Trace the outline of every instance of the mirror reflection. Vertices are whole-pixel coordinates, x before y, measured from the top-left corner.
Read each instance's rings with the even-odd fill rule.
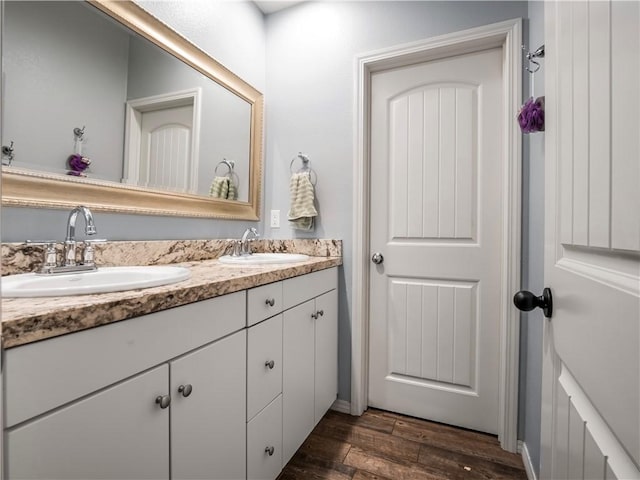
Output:
[[[13,144],[11,166],[165,190],[248,202],[250,188],[251,104],[140,36],[127,30],[91,6],[81,2],[33,2],[7,1],[4,12],[4,100],[3,145]],[[9,157],[3,154],[3,164],[9,163]]]

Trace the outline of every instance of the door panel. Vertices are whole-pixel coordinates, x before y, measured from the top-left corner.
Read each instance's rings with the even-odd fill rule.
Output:
[[[191,143],[193,116],[193,105],[170,107],[142,113],[141,128],[142,135],[140,157],[140,170],[139,177],[145,186],[157,188],[166,188],[179,191],[188,191],[196,186],[191,185],[192,177],[191,172],[195,162],[192,158]]]
[[[426,86],[406,95],[402,94],[390,101],[390,144],[389,167],[391,178],[390,209],[394,214],[391,220],[392,239],[473,239],[477,237],[475,233],[477,208],[476,183],[477,148],[475,134],[477,119],[477,86],[468,85],[435,84]]]
[[[545,358],[543,374],[543,407],[549,415],[543,415],[542,442],[542,478],[551,478],[640,478],[640,288],[640,124],[638,120],[640,72],[640,7],[637,2],[581,2],[548,2],[545,14],[547,85],[546,175],[545,282],[553,290],[555,313],[545,327]]]
[[[495,49],[372,74],[372,135],[371,252],[383,252],[385,262],[370,273],[370,284],[369,405],[492,433],[498,432],[499,338],[500,311],[496,307],[501,301],[503,155],[500,148],[503,131],[502,108],[502,51]]]

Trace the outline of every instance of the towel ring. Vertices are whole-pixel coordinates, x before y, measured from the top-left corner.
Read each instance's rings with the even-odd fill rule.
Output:
[[[315,186],[317,183],[317,175],[315,171],[311,168],[310,164],[310,160],[308,156],[300,152],[295,156],[293,157],[290,163],[290,174],[309,172],[310,177],[312,185]],[[302,167],[294,172],[293,168],[294,162],[299,158],[302,162]],[[313,178],[315,175],[315,181]]]
[[[219,167],[223,165],[228,168],[228,172],[225,173],[225,176],[229,177],[233,181],[236,188],[238,188],[239,184],[239,178],[238,174],[234,171],[235,164],[236,163],[232,160],[223,159],[222,161],[217,164],[214,170],[214,175],[218,177],[218,171]]]

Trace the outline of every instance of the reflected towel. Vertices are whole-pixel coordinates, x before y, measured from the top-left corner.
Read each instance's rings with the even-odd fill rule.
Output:
[[[290,185],[291,206],[288,215],[288,219],[291,223],[293,228],[299,230],[310,231],[314,229],[314,219],[318,214],[314,205],[315,199],[315,194],[309,171],[301,173],[294,173],[291,178]]]
[[[229,185],[228,190],[227,199],[232,200],[237,200],[238,196],[238,192],[237,188],[235,184],[231,178],[229,178]]]
[[[229,177],[214,177],[213,181],[211,185],[209,195],[214,198],[227,199],[229,191]]]

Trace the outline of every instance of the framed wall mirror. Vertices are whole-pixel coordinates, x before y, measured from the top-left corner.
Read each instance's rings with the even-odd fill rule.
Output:
[[[254,220],[259,220],[262,166],[263,94],[132,1],[91,0],[84,2],[5,2],[3,16],[3,58],[2,205],[61,208],[83,204],[97,210],[130,213]]]

